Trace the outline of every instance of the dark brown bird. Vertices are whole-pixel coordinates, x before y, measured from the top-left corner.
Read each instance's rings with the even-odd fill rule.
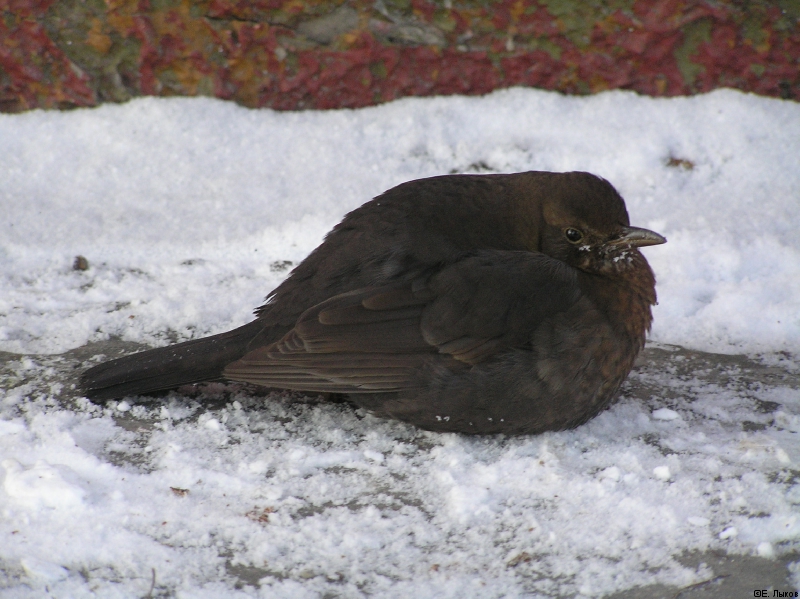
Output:
[[[189,383],[222,379],[301,391],[348,394],[353,402],[379,415],[399,419],[429,430],[474,433],[535,433],[578,426],[607,406],[631,369],[651,324],[651,307],[656,300],[654,275],[638,247],[665,243],[665,238],[649,230],[631,227],[623,199],[609,182],[588,173],[531,172],[507,175],[452,175],[413,181],[397,186],[348,214],[256,311],[257,320],[227,333],[127,356],[94,367],[83,373],[82,384],[88,398],[109,399],[167,389]]]

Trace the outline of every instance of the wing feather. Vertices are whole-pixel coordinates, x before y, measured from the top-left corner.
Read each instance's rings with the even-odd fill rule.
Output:
[[[524,347],[543,320],[570,307],[580,295],[575,273],[565,265],[543,255],[530,252],[486,251],[467,257],[429,276],[390,286],[360,289],[333,297],[304,312],[291,331],[275,343],[255,349],[226,367],[224,374],[227,378],[269,386],[316,392],[362,393],[397,392],[413,386],[416,374],[425,364],[438,363],[448,368],[459,362],[470,366],[486,361],[507,349]]]

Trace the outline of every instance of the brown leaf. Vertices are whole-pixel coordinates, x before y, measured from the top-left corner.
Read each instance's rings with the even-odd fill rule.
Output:
[[[275,509],[271,507],[260,509],[256,506],[245,514],[247,518],[255,522],[265,524],[269,522],[269,514],[274,513]]]
[[[112,40],[103,30],[103,22],[98,18],[94,18],[87,34],[87,44],[102,54],[106,54],[112,45]]]
[[[526,563],[532,561],[533,557],[526,552],[522,552],[507,562],[507,567],[511,568],[515,567],[521,563]]]

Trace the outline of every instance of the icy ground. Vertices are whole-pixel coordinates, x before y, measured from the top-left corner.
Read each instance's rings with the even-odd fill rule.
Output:
[[[800,123],[800,104],[723,91],[697,97],[656,100],[618,92],[578,99],[532,90],[510,90],[482,98],[410,99],[358,111],[283,113],[252,111],[209,99],[146,99],[88,110],[0,115],[0,597],[77,597],[469,597],[630,596],[638,586],[648,597],[699,594],[731,584],[735,574],[719,573],[723,557],[758,565],[753,584],[785,591],[800,587]],[[433,434],[297,394],[270,394],[253,387],[217,384],[105,405],[89,404],[73,387],[77,373],[87,365],[124,351],[219,332],[247,322],[254,307],[347,211],[401,181],[448,172],[506,172],[528,170],[589,170],[610,180],[626,199],[632,223],[662,232],[670,243],[645,250],[659,280],[652,343],[613,407],[577,430],[514,439]],[[76,255],[86,256],[89,270],[72,269]]]

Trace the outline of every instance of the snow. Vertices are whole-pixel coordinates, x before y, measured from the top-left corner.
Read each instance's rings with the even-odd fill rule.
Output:
[[[715,550],[772,558],[796,551],[800,536],[800,489],[795,474],[800,462],[800,391],[790,375],[769,385],[749,383],[747,372],[731,367],[718,382],[709,369],[682,371],[685,356],[667,344],[727,354],[747,354],[796,374],[800,331],[800,104],[723,90],[690,98],[652,99],[618,91],[582,98],[514,88],[481,98],[406,99],[370,109],[291,113],[249,110],[212,99],[143,99],[86,110],[0,115],[0,352],[12,352],[0,374],[0,590],[3,597],[56,596],[316,597],[321,596],[444,597],[597,596],[654,583],[682,586],[709,579],[708,566],[688,567],[675,557],[685,552]],[[434,434],[296,394],[259,395],[249,386],[215,384],[146,401],[135,397],[98,406],[76,396],[65,370],[80,365],[56,354],[111,337],[154,346],[219,332],[247,322],[256,306],[348,211],[401,181],[451,172],[507,172],[529,170],[587,170],[609,179],[626,199],[632,224],[659,231],[669,243],[644,250],[657,275],[659,299],[651,339],[667,367],[637,369],[618,404],[577,430],[518,438]],[[89,270],[72,270],[76,255],[88,258]]]

